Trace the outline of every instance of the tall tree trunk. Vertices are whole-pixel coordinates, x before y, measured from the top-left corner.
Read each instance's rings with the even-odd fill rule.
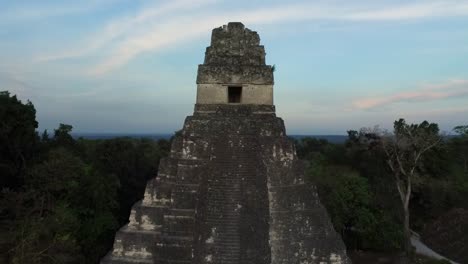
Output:
[[[403,236],[404,234],[403,248],[405,256],[402,262],[408,264],[410,263],[412,247],[411,242],[410,219],[409,203],[411,195],[412,186],[411,185],[411,178],[407,178],[406,187],[401,187],[403,186],[399,184],[400,180],[398,176],[397,186],[398,192],[399,192],[402,204],[404,221],[403,222]]]
[[[409,207],[406,205],[405,204],[404,211],[404,248],[407,259],[409,260],[411,253],[412,248],[411,241],[410,221],[410,216]]]
[[[406,187],[401,183],[401,179],[398,175],[396,178],[396,183],[397,189],[401,199],[404,219],[403,224],[403,232],[404,238],[403,245],[403,249],[406,256],[406,260],[404,260],[404,263],[408,263],[411,256],[412,245],[411,244],[410,218],[409,203],[411,195],[412,187],[411,182],[411,178],[407,178]],[[399,174],[394,174],[397,175]]]

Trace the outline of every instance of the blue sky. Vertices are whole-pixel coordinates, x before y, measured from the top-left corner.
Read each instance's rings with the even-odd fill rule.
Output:
[[[238,1],[192,0],[148,1],[129,0],[43,1],[0,0],[0,90],[8,90],[23,100],[31,100],[36,107],[40,130],[56,128],[60,122],[71,124],[76,132],[171,133],[181,128],[185,117],[193,112],[196,90],[195,82],[197,65],[203,62],[205,48],[209,45],[211,30],[230,21],[241,21],[249,28],[258,32],[267,53],[267,64],[276,64],[275,79],[275,103],[278,115],[284,119],[289,134],[346,134],[346,130],[377,125],[389,129],[394,120],[402,117],[411,122],[429,121],[438,123],[444,131],[450,131],[454,126],[468,123],[468,1],[455,0],[357,1],[345,0],[311,1]]]

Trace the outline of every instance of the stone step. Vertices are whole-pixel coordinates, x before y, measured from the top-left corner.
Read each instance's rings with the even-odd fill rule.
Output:
[[[189,220],[193,220],[194,218],[194,216],[184,215],[165,215],[163,216],[165,221],[178,220],[183,220],[181,219]]]
[[[221,246],[221,244],[225,244],[231,246],[239,246],[240,244],[239,236],[237,235],[232,235],[228,236],[216,237],[213,242],[212,245],[217,245]]]
[[[232,202],[231,201],[215,200],[211,205],[211,210],[206,214],[209,215],[214,216],[218,215],[220,218],[223,214],[232,215],[236,215],[240,214],[241,208],[238,207],[239,203],[240,205],[240,201],[241,200]]]
[[[214,252],[218,253],[218,256],[222,259],[232,259],[238,257],[240,254],[240,250],[238,249],[232,248],[220,247],[216,249],[213,250],[215,250]]]
[[[230,233],[232,234],[226,233],[219,233],[218,235],[217,233],[215,240],[214,238],[214,242],[215,244],[221,241],[227,242],[230,243],[240,243],[239,240],[239,234],[237,233]]]
[[[216,236],[215,241],[223,241],[233,243],[239,243],[239,234],[237,233],[218,233]]]
[[[229,197],[224,197],[226,196],[222,195],[209,194],[208,197],[212,202],[212,204],[220,204],[221,206],[221,208],[234,208],[241,202],[242,196],[237,197],[233,196]]]
[[[162,225],[156,226],[156,229],[152,230],[150,230],[136,229],[130,226],[125,226],[120,229],[116,234],[116,235],[120,233],[124,234],[129,233],[154,235],[157,235],[161,233],[161,231]]]
[[[243,195],[242,191],[237,189],[231,189],[231,190],[228,188],[219,188],[210,186],[208,190],[208,195],[218,196],[223,197],[242,197]]]
[[[214,263],[242,263],[240,262],[239,262],[240,254],[239,252],[234,252],[231,254],[228,253],[230,252],[224,252],[222,253],[218,252],[215,258],[212,258],[216,261]],[[230,261],[237,261],[235,262],[228,262]]]
[[[222,214],[220,215],[216,214],[212,214],[208,215],[209,219],[218,220],[219,220],[223,222],[235,222],[237,225],[237,222],[241,220],[241,215],[239,214]]]
[[[216,192],[212,190],[210,190],[208,194],[208,197],[215,200],[214,201],[220,200],[218,201],[235,202],[240,201],[243,196],[240,192],[238,193],[231,193],[225,189],[224,192],[221,190],[217,190]]]
[[[193,236],[164,236],[163,240],[164,240],[171,243],[168,244],[172,244],[172,242],[175,242],[180,244],[177,245],[182,245],[182,244],[179,243],[185,243],[184,245],[186,245],[188,243],[193,241]]]
[[[240,215],[231,216],[209,215],[207,217],[207,221],[209,222],[226,223],[237,223],[240,219]]]
[[[226,208],[222,208],[225,210],[222,210],[218,216],[218,218],[231,219],[239,218],[241,215],[239,211],[234,208],[230,209]]]
[[[208,187],[214,188],[217,187],[225,189],[229,189],[235,191],[242,187],[242,184],[238,181],[232,182],[228,182],[220,180],[216,182],[208,182]],[[245,180],[244,181],[245,183]]]
[[[169,208],[169,213],[175,215],[180,215],[193,216],[195,213],[195,209],[187,209],[175,208],[171,208],[170,210]]]
[[[229,153],[223,154],[217,153],[215,154],[216,158],[214,161],[217,164],[222,164],[230,166],[236,166],[239,164],[254,164],[256,157],[255,155],[250,156],[236,157]],[[238,150],[241,151],[243,150]]]
[[[208,190],[213,193],[220,192],[224,194],[228,194],[225,192],[229,191],[229,194],[234,194],[234,195],[238,194],[242,194],[241,190],[241,186],[235,186],[227,184],[210,184],[209,182],[208,186]]]
[[[122,257],[108,256],[110,257],[103,258],[100,263],[101,264],[154,264],[153,260],[152,258],[146,259],[140,259],[132,257]]]
[[[218,227],[219,230],[225,226],[227,227],[232,221],[224,222],[226,221],[214,221],[210,220],[212,221],[206,221],[206,223],[211,225],[214,226]],[[238,226],[236,225],[231,225],[231,227]],[[235,229],[230,229],[233,230]],[[226,230],[228,230],[227,228]]]
[[[220,228],[223,228],[221,227],[225,226],[227,227],[230,223],[234,222],[230,218],[228,221],[212,220],[210,219],[205,222],[211,225],[216,226]],[[237,220],[236,222],[240,222],[239,219],[234,219]],[[231,227],[236,226],[237,224],[235,225],[231,225]]]
[[[167,211],[167,207],[163,206],[149,206],[146,204],[144,204],[140,201],[134,205],[132,209],[130,214],[128,226],[133,229],[151,230],[155,230],[159,226],[163,224],[163,217],[166,211]]]
[[[230,225],[223,225],[220,230],[220,232],[224,231],[225,232],[236,232],[240,230],[239,225],[237,224],[234,224]]]
[[[156,257],[155,262],[151,262],[151,263],[164,264],[192,264],[192,260],[170,260],[162,258],[157,258]]]
[[[192,245],[184,244],[182,244],[184,245],[167,243],[162,245],[163,246],[159,248],[156,258],[163,260],[170,261],[170,263],[173,263],[173,261],[188,261],[192,260]],[[160,262],[155,262],[158,263]]]

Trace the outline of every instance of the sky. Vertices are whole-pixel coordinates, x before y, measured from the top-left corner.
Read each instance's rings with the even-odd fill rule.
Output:
[[[34,1],[16,0],[0,0],[0,90],[8,90],[23,101],[30,100],[36,108],[40,131],[45,129],[52,130],[62,123],[72,124],[75,132],[138,133],[172,133],[182,128],[185,117],[192,114],[196,96],[196,73],[198,65],[203,63],[205,49],[210,43],[211,30],[232,21],[240,21],[247,27],[258,32],[266,51],[266,64],[275,65],[274,99],[278,116],[284,118],[288,134],[330,134],[345,135],[347,130],[378,125],[383,128],[391,128],[393,121],[402,118],[414,123],[426,120],[438,123],[441,129],[448,132],[455,126],[468,124],[468,0],[389,0],[265,1],[175,0],[155,1],[133,0]]]

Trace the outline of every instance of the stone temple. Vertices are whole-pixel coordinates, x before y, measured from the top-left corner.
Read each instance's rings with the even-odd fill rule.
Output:
[[[143,200],[133,206],[128,224],[117,232],[113,248],[102,260],[102,264],[146,263],[165,264],[174,263],[209,264],[306,264],[351,263],[346,254],[345,247],[339,235],[335,232],[325,209],[320,203],[315,187],[304,181],[304,165],[296,156],[294,145],[286,135],[283,119],[276,117],[273,102],[273,67],[265,64],[265,52],[257,33],[248,29],[241,23],[231,23],[212,31],[211,45],[206,50],[204,63],[198,67],[196,104],[193,115],[187,117],[182,130],[175,135],[169,156],[160,162],[158,176],[148,182]]]

